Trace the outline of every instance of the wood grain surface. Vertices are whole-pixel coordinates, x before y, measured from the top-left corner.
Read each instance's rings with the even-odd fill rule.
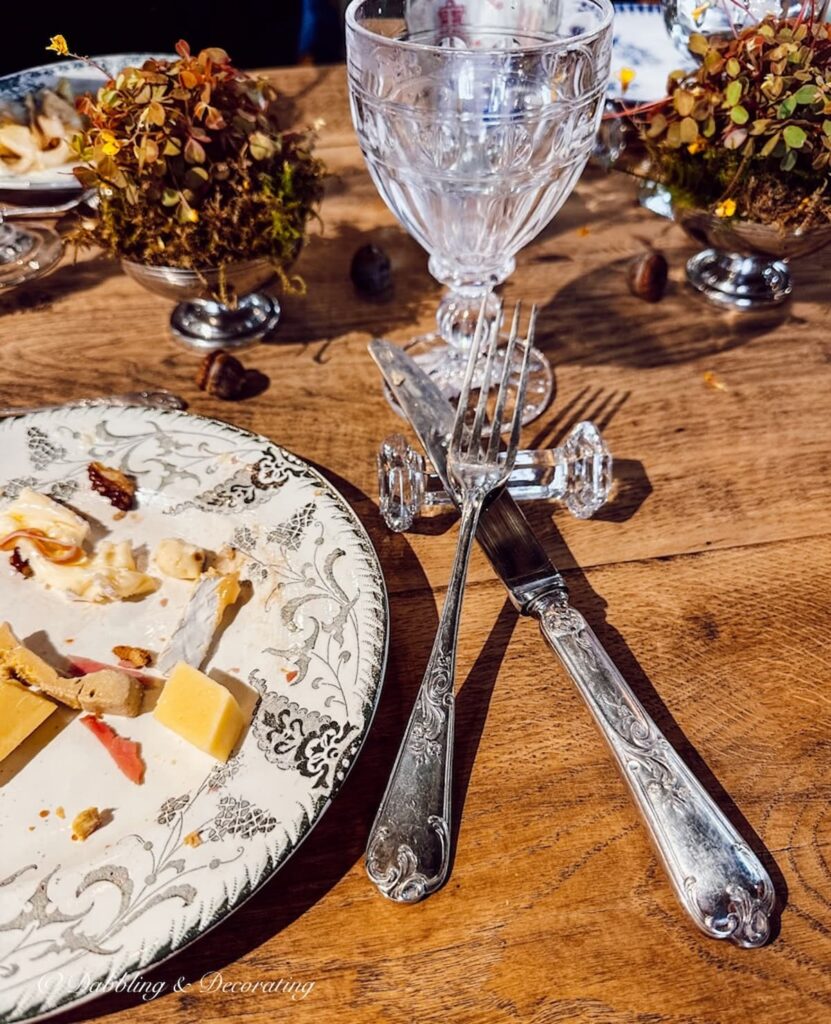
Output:
[[[556,443],[572,423],[590,413],[602,424],[617,460],[618,495],[594,521],[578,523],[550,505],[531,508],[530,519],[568,578],[573,596],[647,707],[766,865],[777,887],[782,923],[768,948],[747,951],[706,939],[678,908],[591,721],[531,620],[518,621],[481,552],[473,556],[460,640],[456,800],[461,819],[452,876],[445,889],[415,908],[385,902],[364,877],[363,847],[428,655],[457,537],[452,516],[429,519],[413,535],[387,533],[377,513],[374,452],[384,435],[403,428],[385,403],[365,344],[376,334],[401,340],[428,327],[440,294],[420,249],[396,224],[369,181],[351,129],[342,68],[289,70],[275,75],[298,119],[326,118],[320,150],[331,171],[320,234],[301,257],[309,295],[284,300],[285,318],[272,342],[246,353],[246,362],[270,376],[269,390],[245,403],[224,403],[199,393],[192,380],[199,360],[167,334],[169,307],[100,259],[69,260],[49,278],[0,297],[0,403],[29,403],[164,385],[185,395],[194,411],[260,431],[318,466],[352,503],[371,533],[390,588],[392,616],[391,658],[377,719],[353,774],[317,829],[281,873],[237,914],[150,976],[166,988],[157,1000],[115,995],[62,1015],[65,1023],[103,1016],[112,1021],[361,1022],[592,1024],[790,1024],[831,1020],[831,658],[828,641],[831,600],[831,358],[828,253],[796,263],[794,303],[772,319],[735,317],[708,307],[683,285],[684,260],[694,251],[679,229],[637,208],[633,183],[589,171],[554,223],[522,255],[504,293],[542,304],[539,343],[555,366],[557,395],[549,411],[525,432],[526,445]],[[397,294],[391,304],[357,299],[347,276],[353,250],[370,240],[384,246],[393,260]],[[628,294],[626,262],[653,246],[670,260],[671,284],[664,301],[651,306]],[[234,986],[282,978],[314,984],[303,998],[234,992]]]

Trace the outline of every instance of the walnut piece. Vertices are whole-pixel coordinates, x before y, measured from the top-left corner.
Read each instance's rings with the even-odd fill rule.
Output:
[[[136,483],[134,479],[119,470],[106,466],[99,462],[93,460],[88,467],[88,474],[92,488],[106,498],[116,508],[122,511],[130,511],[134,506],[134,501],[136,490]]]
[[[104,824],[104,820],[97,807],[90,807],[79,813],[74,819],[72,823],[72,839],[77,840],[84,841]]]
[[[122,661],[126,661],[133,666],[140,669],[150,666],[153,661],[153,654],[145,649],[133,646],[125,645],[118,645],[112,648],[112,652],[115,657]]]

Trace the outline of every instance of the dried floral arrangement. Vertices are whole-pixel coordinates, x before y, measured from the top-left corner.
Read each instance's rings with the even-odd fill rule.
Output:
[[[736,217],[784,228],[796,228],[831,222],[831,191],[828,186],[831,157],[831,25],[813,20],[813,4],[809,2],[797,18],[783,19],[770,16],[728,38],[692,35],[689,47],[703,62],[694,73],[674,72],[670,77],[667,98],[629,112],[648,155],[649,175],[668,186],[678,204],[709,210],[721,217]]]
[[[114,257],[146,264],[191,269],[220,268],[236,262],[261,258],[269,261],[286,284],[290,284],[286,271],[297,256],[322,195],[323,165],[313,154],[314,131],[284,130],[279,113],[277,92],[267,81],[236,70],[225,51],[211,47],[193,56],[186,41],[176,44],[177,60],[150,59],[140,68],[128,68],[102,86],[96,95],[79,98],[78,107],[87,125],[71,142],[82,165],[74,171],[84,186],[97,189],[100,210],[97,219],[79,226],[73,238],[78,244],[99,246]],[[55,36],[48,48],[73,57],[63,37]]]

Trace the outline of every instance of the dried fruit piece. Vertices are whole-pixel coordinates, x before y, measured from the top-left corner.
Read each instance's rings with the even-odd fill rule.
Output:
[[[83,841],[96,831],[104,824],[104,820],[97,807],[90,807],[79,813],[74,819],[72,823],[72,839]]]
[[[392,271],[390,259],[383,249],[372,244],[360,247],[355,253],[351,262],[350,275],[355,288],[361,293],[367,296],[378,296],[390,290],[392,286]]]
[[[31,578],[34,574],[28,561],[21,556],[19,548],[15,547],[10,557],[10,564],[13,569],[25,578]]]
[[[239,360],[224,350],[221,349],[210,353],[204,358],[196,377],[197,386],[208,393],[225,400],[231,400],[242,397],[245,392],[247,375],[245,368]]]
[[[668,275],[668,266],[666,258],[659,252],[647,252],[637,257],[630,262],[627,275],[628,286],[632,294],[650,303],[658,302],[663,296],[666,290]]]
[[[114,507],[123,511],[128,511],[133,508],[136,489],[136,483],[134,479],[121,471],[104,465],[96,460],[88,465],[88,474],[92,488],[106,498]]]

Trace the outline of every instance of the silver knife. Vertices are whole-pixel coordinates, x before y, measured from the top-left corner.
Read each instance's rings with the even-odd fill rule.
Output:
[[[537,618],[544,636],[571,677],[605,739],[647,829],[677,897],[697,927],[710,937],[731,940],[741,947],[761,947],[769,938],[776,893],[767,872],[645,710],[581,614],[570,605],[565,580],[546,554],[513,498],[504,489],[484,511],[476,536],[519,613]],[[446,446],[455,413],[431,379],[400,347],[376,340],[368,347],[395,399],[408,418],[449,493],[455,493],[447,477]],[[406,850],[392,851],[378,844],[367,849],[367,871],[376,883],[392,884],[406,892],[409,866]]]

